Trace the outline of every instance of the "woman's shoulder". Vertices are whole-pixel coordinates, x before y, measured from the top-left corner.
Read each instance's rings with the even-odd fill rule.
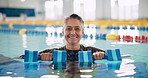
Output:
[[[52,53],[54,49],[55,50],[65,50],[65,46],[62,47],[50,48],[40,51],[40,53]]]
[[[82,47],[84,51],[89,51],[89,50],[93,52],[94,52],[98,51],[99,53],[99,51],[104,52],[106,51],[102,49],[96,47],[88,46],[81,45],[81,47]]]

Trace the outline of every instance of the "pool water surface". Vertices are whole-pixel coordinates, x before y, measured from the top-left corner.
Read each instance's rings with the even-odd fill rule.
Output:
[[[65,41],[61,33],[62,29],[62,27],[57,27],[38,28],[32,29],[27,29],[29,32],[25,34],[20,34],[17,32],[3,31],[9,29],[5,28],[0,28],[0,58],[0,78],[30,78],[99,78],[148,78],[148,53],[147,55],[148,49],[148,43],[142,43],[136,42],[133,40],[132,42],[128,42],[121,39],[120,41],[118,40],[107,40],[103,38],[96,38],[96,34],[99,34],[99,36],[105,34],[121,34],[120,30],[104,30],[88,27],[85,28],[85,32],[87,36],[86,38],[86,36],[82,38],[81,43],[82,44],[86,46],[92,46],[106,50],[109,49],[120,49],[121,55],[126,55],[130,57],[128,57],[122,58],[122,61],[115,61],[101,60],[97,60],[93,63],[88,63],[80,65],[79,62],[68,62],[64,64],[59,63],[57,64],[52,63],[52,61],[49,62],[45,61],[41,61],[38,63],[24,63],[22,59],[13,59],[13,58],[18,56],[23,55],[25,50],[40,51],[48,48],[61,47],[65,45]],[[148,35],[147,31],[138,31],[134,31],[122,34],[131,34],[131,36],[139,35],[143,35],[147,36]],[[20,31],[20,29],[11,29],[13,30]],[[37,32],[32,32],[34,31],[39,31]],[[42,32],[43,33],[38,33],[38,32]]]

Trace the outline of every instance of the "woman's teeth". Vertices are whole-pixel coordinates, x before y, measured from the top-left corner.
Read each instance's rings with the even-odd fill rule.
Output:
[[[76,37],[68,37],[71,38],[78,38]]]
[[[69,38],[77,38],[77,36],[69,36]]]

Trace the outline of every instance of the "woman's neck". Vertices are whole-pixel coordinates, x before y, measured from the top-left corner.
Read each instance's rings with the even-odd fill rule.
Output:
[[[80,44],[73,45],[67,44],[66,44],[66,49],[71,50],[76,50],[80,49]]]

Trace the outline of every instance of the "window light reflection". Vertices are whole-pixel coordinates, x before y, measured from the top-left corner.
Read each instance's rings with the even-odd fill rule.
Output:
[[[64,38],[62,37],[60,37],[60,33],[62,33],[62,28],[61,27],[57,28],[52,27],[48,27],[45,29],[48,34],[48,37],[46,37],[46,44],[49,46],[55,44],[61,44],[61,46],[64,42],[63,43]],[[55,34],[56,31],[56,36]]]
[[[93,70],[80,70],[80,72],[93,72]]]
[[[61,78],[57,75],[44,75],[39,78]]]
[[[94,76],[90,75],[80,75],[81,78],[92,78]]]
[[[23,44],[23,48],[27,48],[27,38],[26,34],[23,34],[22,37]]]
[[[133,64],[132,63],[136,61],[129,59],[123,59],[122,66],[121,64],[120,70],[115,70],[115,72],[119,74],[116,75],[120,77],[121,76],[132,75],[136,73],[134,69],[137,67]]]

